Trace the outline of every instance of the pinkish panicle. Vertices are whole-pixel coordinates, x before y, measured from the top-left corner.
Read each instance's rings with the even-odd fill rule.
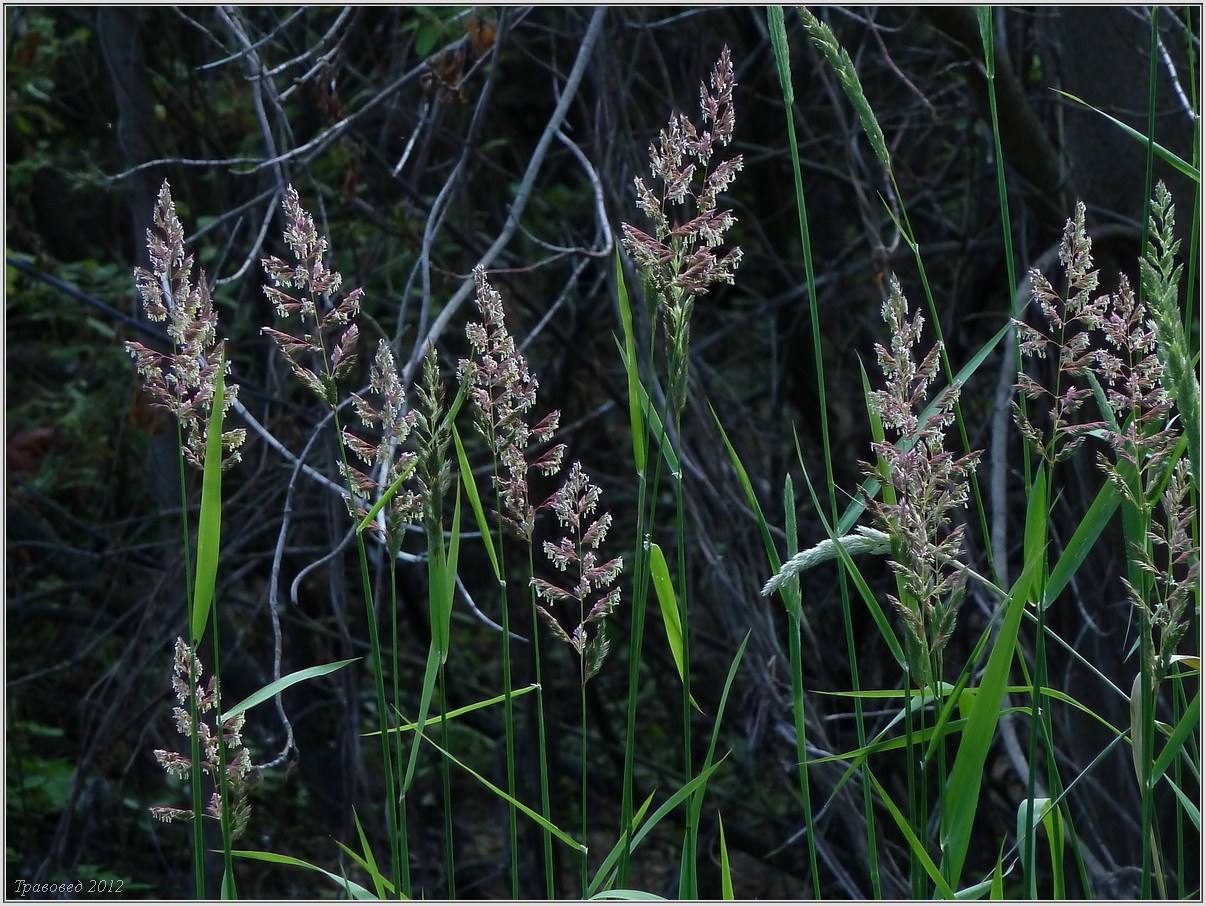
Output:
[[[657,143],[649,147],[652,176],[662,184],[661,197],[638,176],[635,181],[638,208],[652,221],[653,235],[626,223],[622,224],[625,247],[648,279],[663,308],[669,345],[670,379],[675,412],[684,404],[690,320],[695,299],[717,283],[732,283],[743,254],[738,246],[719,256],[715,251],[736,219],[730,210],[717,210],[718,195],[726,191],[743,165],[741,154],[712,166],[713,152],[731,141],[735,125],[732,94],[735,82],[729,49],[725,46],[711,74],[711,92],[704,83],[700,87],[701,129],[683,114],[673,114]]]
[[[538,595],[551,606],[558,602],[578,602],[578,625],[568,634],[553,614],[543,606],[538,606],[538,611],[554,634],[573,648],[583,660],[583,684],[598,672],[609,648],[604,622],[620,601],[620,589],[613,586],[623,569],[623,558],[601,561],[597,552],[605,539],[612,520],[609,512],[593,519],[602,491],[594,484],[576,461],[563,485],[542,507],[553,510],[566,534],[556,543],[544,542],[543,550],[556,569],[572,578],[572,585],[566,587],[538,578],[531,579]]]
[[[544,444],[551,440],[559,425],[559,412],[551,412],[530,428],[525,415],[535,404],[538,384],[506,326],[501,297],[487,281],[484,270],[480,266],[474,270],[477,306],[484,320],[467,325],[466,333],[475,357],[460,362],[459,371],[473,405],[478,430],[506,473],[494,478],[506,512],[498,515],[522,539],[531,541],[537,512],[530,499],[527,475],[532,467],[546,475],[554,474],[560,467],[564,444],[553,445],[532,463],[528,458],[528,447],[533,443]]]
[[[261,263],[273,285],[264,287],[265,294],[283,320],[300,313],[304,329],[306,320],[314,323],[315,331],[299,337],[266,326],[261,330],[277,343],[298,379],[328,405],[333,407],[338,403],[335,381],[349,373],[356,360],[355,347],[359,331],[352,321],[359,312],[363,290],[355,288],[336,303],[334,298],[343,284],[340,273],[329,268],[323,260],[329,246],[327,240],[319,236],[311,215],[302,208],[296,188],[288,186],[283,204],[286,222],[284,238],[296,261],[292,265],[274,255],[264,258]],[[318,366],[317,372],[302,364],[303,357],[310,355]],[[286,293],[285,288],[302,290],[297,296]],[[328,345],[333,339],[335,347],[328,357]],[[345,331],[335,329],[349,324]]]
[[[380,411],[359,395],[352,393],[353,403],[361,422],[367,428],[380,430],[380,439],[375,446],[346,430],[342,433],[347,449],[368,468],[367,473],[349,464],[339,466],[358,495],[351,513],[358,522],[368,514],[366,504],[373,494],[391,487],[399,478],[413,470],[418,454],[401,450],[416,422],[416,413],[408,408],[392,352],[387,342],[381,339],[370,372],[370,386],[382,399]],[[398,489],[385,508],[385,536],[391,544],[400,543],[405,526],[415,520],[421,509],[420,499],[411,489]],[[370,476],[384,471],[384,480],[380,481]],[[381,530],[374,521],[370,528],[377,533]]]
[[[929,387],[938,374],[939,348],[935,345],[918,364],[913,351],[920,341],[924,320],[919,311],[909,320],[907,303],[894,276],[881,313],[892,338],[889,350],[877,344],[876,352],[887,390],[871,392],[868,403],[882,421],[888,439],[871,445],[887,472],[887,483],[894,491],[895,503],[868,500],[868,508],[892,541],[892,566],[900,581],[903,596],[890,598],[905,622],[906,652],[920,682],[939,681],[940,656],[954,626],[957,605],[965,578],[958,559],[961,553],[962,526],[950,527],[951,513],[966,504],[969,481],[978,460],[978,452],[958,457],[945,450],[945,430],[951,425],[959,388],[952,387],[937,400],[935,412],[922,421],[920,415],[928,405]],[[882,480],[880,471],[864,463],[866,473]]]
[[[194,258],[184,250],[184,229],[177,215],[166,179],[158,194],[154,216],[154,227],[146,232],[151,269],[139,267],[135,272],[138,290],[143,300],[145,313],[153,321],[167,322],[167,331],[177,351],[165,356],[133,340],[124,345],[133,357],[153,405],[174,413],[187,434],[182,453],[187,461],[199,470],[203,466],[220,351],[216,335],[217,317],[212,304],[204,271],[200,271],[195,285],[192,281]],[[239,460],[238,448],[246,438],[243,428],[223,432],[224,469]],[[238,386],[229,382],[224,383],[223,417],[237,397]]]
[[[1065,389],[1048,390],[1023,371],[1017,385],[1030,401],[1047,403],[1053,429],[1046,439],[1020,407],[1014,409],[1022,432],[1051,464],[1065,459],[1091,435],[1108,443],[1114,459],[1098,452],[1098,464],[1123,497],[1141,512],[1153,512],[1146,543],[1131,550],[1146,578],[1141,590],[1124,579],[1132,605],[1146,614],[1152,662],[1145,665],[1158,684],[1188,623],[1184,615],[1194,589],[1198,550],[1187,528],[1194,509],[1189,500],[1188,460],[1171,461],[1181,439],[1160,354],[1153,317],[1123,275],[1117,292],[1092,296],[1098,282],[1085,225],[1084,203],[1079,203],[1067,224],[1060,252],[1070,290],[1062,300],[1041,273],[1032,273],[1034,299],[1046,323],[1047,334],[1018,321],[1022,355],[1042,358],[1054,349],[1058,359],[1057,381],[1067,383]],[[1092,376],[1102,387],[1111,418],[1088,421],[1078,418],[1081,407],[1093,391],[1072,381],[1087,381]],[[1157,192],[1157,210],[1166,212],[1170,200]],[[1149,503],[1160,495],[1163,522]],[[1167,478],[1169,484],[1161,496],[1159,487]],[[1155,558],[1158,550],[1164,550],[1162,563]],[[1171,255],[1166,270],[1172,271]]]
[[[192,736],[191,699],[195,696],[199,722],[196,729],[201,751],[201,771],[214,783],[214,791],[205,812],[212,817],[221,818],[220,797],[218,790],[220,754],[216,716],[209,722],[203,717],[218,708],[217,680],[215,675],[205,686],[200,683],[201,664],[194,651],[182,638],[178,638],[174,649],[172,685],[178,704],[172,711],[177,732],[186,737]],[[231,806],[231,823],[232,837],[238,837],[246,828],[250,813],[249,809],[247,780],[253,769],[249,753],[243,744],[242,731],[246,716],[242,712],[223,722],[221,730],[226,749],[228,789],[228,801]],[[187,780],[191,775],[194,765],[190,756],[158,748],[153,754],[157,761],[169,775],[179,780]],[[153,815],[161,821],[189,820],[194,816],[191,810],[157,806],[150,809]]]

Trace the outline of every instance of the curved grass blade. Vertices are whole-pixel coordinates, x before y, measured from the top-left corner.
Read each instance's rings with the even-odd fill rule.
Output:
[[[640,409],[648,423],[650,433],[659,439],[659,449],[672,474],[677,476],[682,474],[680,461],[659,416],[651,402],[645,388],[638,383],[629,385],[630,394],[635,392]],[[619,346],[619,340],[617,344],[626,371],[635,367],[624,348]],[[634,456],[637,451],[634,444]]]
[[[522,812],[543,828],[548,831],[571,848],[582,853],[587,853],[587,848],[547,820],[537,812],[492,783],[472,768],[461,761],[425,734],[420,734],[426,741],[453,763],[471,775],[487,788]]]
[[[655,589],[670,649],[681,681],[685,682],[684,675],[685,667],[683,655],[683,633],[679,608],[677,603],[672,580],[669,574],[667,562],[659,545],[653,542],[650,546],[649,566],[651,578]],[[691,701],[693,706],[702,713],[701,709],[692,695]]]
[[[1166,163],[1173,167],[1196,183],[1201,182],[1199,169],[1157,143],[1150,141],[1149,137],[1089,103],[1074,95],[1052,87],[1052,91],[1069,99],[1098,114],[1117,126],[1128,136],[1152,148],[1153,152]]]
[[[664,901],[666,898],[650,892],[628,889],[614,889],[605,891],[590,897],[591,901],[615,900],[620,901]]]
[[[364,870],[368,873],[373,881],[377,899],[387,899],[387,892],[392,894],[394,890],[392,883],[382,876],[356,811],[353,806],[353,816],[363,855],[357,853],[341,841],[336,841],[338,846]]]
[[[914,832],[908,821],[873,774],[868,772],[867,776],[875,788],[881,800],[904,836],[910,848],[917,856],[920,862],[944,899],[955,899],[954,891],[943,876]]]
[[[726,759],[722,759],[706,769],[678,790],[659,807],[632,836],[629,850],[634,852],[642,840],[662,819],[703,785]],[[588,889],[587,897],[594,897],[604,885],[604,880],[610,880],[612,871],[625,849],[626,838],[622,836],[602,863]],[[633,825],[637,823],[636,817]]]
[[[991,652],[947,784],[947,809],[943,811],[941,836],[945,874],[957,887],[970,842],[973,820],[978,806],[985,765],[997,724],[1029,590],[1037,582],[1044,559],[1048,510],[1045,471],[1040,471],[1029,499],[1025,537],[1026,564],[1009,596],[998,635]]]
[[[410,476],[418,465],[418,460],[414,459],[406,466],[398,477],[372,506],[358,525],[357,532],[362,533],[373,521],[377,515],[397,493],[403,484]]]
[[[503,582],[503,576],[495,548],[493,538],[468,461],[459,432],[453,424],[452,432],[457,454],[463,484],[477,523],[478,529],[490,560],[495,577],[498,581]]]
[[[635,467],[638,474],[644,474],[647,461],[646,435],[641,416],[641,387],[637,364],[631,307],[624,277],[619,249],[617,245],[615,260],[618,301],[624,337],[624,362],[627,378],[628,396],[631,434]]]
[[[1025,856],[1026,841],[1036,837],[1025,830],[1026,814],[1031,814],[1032,829],[1036,831],[1041,823],[1047,833],[1052,863],[1053,885],[1053,899],[1060,900],[1065,898],[1063,863],[1063,854],[1065,838],[1064,823],[1058,807],[1054,806],[1050,798],[1037,798],[1033,800],[1024,800],[1019,803],[1017,813],[1017,837],[1020,847],[1023,851],[1021,862],[1025,873],[1026,866],[1035,864]],[[1031,884],[1033,879],[1023,882]]]
[[[265,686],[243,699],[220,716],[221,723],[274,697],[280,692],[300,682],[330,674],[360,659],[356,657],[296,671]]]
[[[255,851],[235,850],[231,855],[257,861],[303,868],[327,876],[345,891],[350,898],[358,900],[372,900],[376,899],[372,893],[358,884],[315,865],[296,858],[275,853]]]
[[[1195,695],[1173,730],[1168,741],[1153,765],[1151,777],[1153,783],[1163,775],[1181,750],[1184,743],[1190,736],[1200,721],[1200,690]]]
[[[506,693],[455,709],[441,715],[427,718],[424,723],[425,727],[436,725],[446,719],[451,720],[469,713],[504,702],[506,698]],[[511,698],[514,699],[541,688],[536,684],[531,684],[520,689],[511,691]],[[418,725],[413,722],[408,722],[399,726],[390,728],[388,732],[393,733],[407,732],[413,730]],[[381,731],[373,731],[362,735],[368,737],[380,735]]]
[[[717,815],[719,839],[721,886],[722,899],[728,901],[735,900],[731,869],[722,818],[718,811]]]
[[[193,603],[190,615],[190,641],[195,648],[204,633],[214,598],[220,543],[222,501],[221,496],[223,412],[224,396],[225,354],[224,346],[220,351],[214,382],[214,390],[203,471],[201,504],[199,516],[196,566]]]

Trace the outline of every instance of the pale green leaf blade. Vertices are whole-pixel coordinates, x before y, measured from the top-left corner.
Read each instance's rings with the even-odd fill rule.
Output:
[[[242,700],[221,715],[220,721],[223,722],[268,700],[273,698],[280,692],[298,683],[330,674],[360,659],[357,657],[298,670],[266,685]]]

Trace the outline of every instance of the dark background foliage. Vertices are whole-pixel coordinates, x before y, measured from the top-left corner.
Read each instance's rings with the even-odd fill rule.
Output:
[[[132,283],[159,184],[166,178],[214,294],[246,407],[296,455],[321,417],[258,330],[273,319],[258,258],[280,251],[280,190],[296,184],[350,286],[365,287],[362,351],[388,337],[402,361],[415,360],[421,338],[437,339],[446,379],[464,352],[470,269],[484,258],[541,385],[541,407],[562,409],[565,440],[600,484],[616,520],[614,543],[630,543],[635,502],[612,267],[619,222],[641,224],[631,180],[647,171],[647,147],[672,110],[696,111],[699,84],[726,42],[736,63],[737,148],[748,162],[729,199],[740,219],[730,236],[746,253],[736,284],[700,300],[693,325],[692,394],[684,422],[696,691],[704,740],[731,656],[747,631],[752,634],[721,739],[731,756],[712,784],[708,812],[722,811],[741,896],[802,896],[806,891],[781,604],[757,595],[767,576],[760,540],[705,403],[711,402],[738,448],[773,524],[782,524],[782,476],[798,475],[791,433],[821,475],[818,396],[782,103],[762,9],[751,8],[562,8],[6,8],[6,864],[8,877],[45,881],[107,875],[126,879],[128,893],[188,894],[188,829],[155,825],[146,807],[177,798],[150,752],[175,746],[168,680],[171,647],[185,620],[174,425],[147,405],[120,340],[145,337]],[[956,368],[999,328],[1010,308],[978,31],[972,9],[820,8],[853,59],[889,142]],[[1002,128],[1018,265],[1045,260],[1077,198],[1087,202],[1105,287],[1134,269],[1144,193],[1144,147],[1049,89],[1059,87],[1144,130],[1150,66],[1148,13],[1135,7],[996,9]],[[870,450],[858,366],[872,363],[885,270],[896,271],[915,304],[923,299],[911,253],[891,225],[884,177],[834,76],[787,14],[838,487],[819,489],[846,504]],[[351,805],[370,817],[383,792],[374,750],[359,734],[375,722],[368,672],[350,668],[287,694],[301,757],[261,778],[246,844],[335,866],[338,840],[354,841]],[[272,679],[267,592],[291,469],[253,431],[241,465],[228,474],[220,600],[227,695],[239,697]],[[297,486],[280,572],[285,671],[366,653],[355,560],[343,553],[307,572],[289,601],[292,579],[336,548],[349,527],[342,501],[304,479]],[[1088,870],[1101,894],[1133,893],[1139,831],[1130,753],[1122,745],[1087,777],[1075,812]],[[1120,686],[1133,675],[1118,539],[1105,539],[1052,618],[1056,629]],[[590,689],[593,849],[615,839],[622,758],[625,629]],[[659,627],[650,625],[639,741],[642,790],[676,786],[679,684]],[[1196,101],[1199,11],[1161,10],[1156,140],[1190,159],[1193,122],[1173,81]],[[1020,560],[1019,446],[991,434],[1001,359],[994,354],[963,394],[971,445],[1005,457],[1006,487],[986,500],[1013,576]],[[505,893],[505,810],[467,780],[455,789],[461,896]],[[817,691],[851,686],[834,572],[817,571],[805,585],[805,683]],[[846,786],[820,815],[818,839],[827,896],[867,893],[860,796]],[[497,637],[459,606],[450,694],[456,706],[498,693]],[[981,814],[983,868],[1012,827],[1026,776],[1009,744],[993,756]],[[428,761],[411,826],[418,884],[443,889],[437,777]],[[545,672],[569,803],[576,749],[576,671],[555,652]],[[418,678],[428,637],[422,565],[401,565],[403,660]],[[808,743],[826,754],[855,747],[847,699],[812,696]],[[251,896],[311,896],[326,890],[312,875],[240,863],[240,890]],[[1105,744],[1093,728],[1059,712],[1060,773],[1074,777]],[[498,774],[498,715],[465,720],[455,744],[479,769]],[[673,890],[678,843],[670,832],[649,846],[633,881],[659,893]],[[1102,481],[1087,456],[1072,467],[1053,537],[1060,540]],[[854,645],[864,688],[900,682],[868,618]],[[1083,670],[1057,659],[1050,674],[1121,725],[1126,715]],[[270,708],[258,709],[245,732],[258,762],[280,752],[284,733]],[[903,896],[904,843],[884,828],[885,895]],[[462,574],[478,606],[493,613],[484,559],[467,544]],[[948,661],[980,635],[990,607],[970,596]],[[704,891],[715,894],[715,817],[704,828]],[[814,802],[825,802],[841,768],[816,767]],[[330,436],[320,437],[307,461],[334,476]],[[1156,164],[1187,213],[1195,187]],[[803,543],[824,534],[808,502],[798,512]],[[566,84],[585,43],[595,42],[580,83]],[[984,563],[985,538],[969,525],[971,560]],[[887,757],[880,777],[895,792],[904,782]],[[551,119],[566,91],[573,92],[563,122]]]

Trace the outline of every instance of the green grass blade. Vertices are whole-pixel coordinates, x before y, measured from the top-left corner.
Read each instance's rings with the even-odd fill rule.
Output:
[[[373,521],[377,515],[397,493],[403,484],[411,475],[418,464],[418,459],[411,461],[368,511],[365,516],[357,526],[357,532],[362,533]]]
[[[491,782],[465,763],[461,761],[425,734],[419,734],[431,745],[453,763],[472,776],[493,793],[509,803],[571,848],[582,853],[587,852],[587,848],[532,809]]]
[[[435,684],[440,664],[439,652],[433,641],[429,648],[428,657],[421,691],[419,711],[416,723],[420,725],[426,725]],[[411,748],[407,769],[399,795],[404,796],[409,789],[412,782],[421,743],[426,737],[421,732],[414,736]]]
[[[300,682],[330,674],[360,659],[357,657],[299,670],[266,685],[236,704],[220,716],[219,722],[223,722],[274,697],[280,692]]]
[[[685,668],[683,654],[683,633],[679,608],[676,599],[673,583],[668,570],[668,564],[659,545],[653,542],[650,546],[649,566],[651,578],[657,596],[669,646],[681,681],[685,681],[684,672]],[[692,703],[698,710],[702,711],[697,704],[692,695]]]
[[[748,631],[731,662],[713,723],[712,735],[703,765],[705,771],[712,765],[721,726],[731,688],[750,638],[751,633]],[[701,817],[706,784],[692,800],[690,825],[697,828]]]
[[[194,597],[190,617],[190,631],[191,643],[195,648],[204,633],[214,597],[220,545],[222,500],[221,489],[225,353],[224,348],[220,351],[214,380],[215,385],[207,437],[203,472],[201,505],[199,515]]]
[[[718,823],[721,886],[721,895],[723,900],[730,901],[735,900],[731,868],[722,818],[718,811],[717,817]]]
[[[590,897],[591,901],[615,900],[620,901],[664,901],[666,898],[650,892],[628,889],[611,889]]]
[[[957,888],[970,843],[973,820],[978,806],[985,765],[997,723],[1029,590],[1038,580],[1044,560],[1045,546],[1035,538],[1036,531],[1046,536],[1047,501],[1045,472],[1039,472],[1029,503],[1025,548],[1027,555],[1025,566],[1010,594],[997,638],[989,657],[947,784],[947,809],[942,813],[942,840],[945,874]]]
[[[378,899],[386,899],[387,892],[392,893],[394,889],[392,884],[382,876],[355,808],[353,806],[353,817],[363,855],[357,854],[349,847],[341,842],[337,841],[338,845],[359,865],[369,874],[374,884],[374,888]]]
[[[345,891],[350,898],[358,900],[371,900],[376,899],[372,893],[358,884],[315,865],[296,858],[275,853],[256,851],[235,850],[231,854],[237,857],[274,864],[303,868],[327,876]]]
[[[478,529],[490,560],[495,577],[498,581],[503,582],[503,575],[494,544],[493,538],[463,445],[459,432],[453,424],[452,431],[463,484],[473,512]]]
[[[642,416],[641,396],[642,391],[637,364],[631,307],[624,277],[619,248],[617,247],[615,257],[616,276],[618,300],[624,337],[624,353],[623,357],[627,378],[629,410],[632,443],[635,467],[638,474],[644,474],[647,461],[646,431]]]
[[[872,773],[868,772],[867,776],[875,788],[880,798],[905,838],[910,848],[916,855],[943,898],[948,899],[955,899],[955,893],[929,855],[925,847],[917,837],[905,816],[900,811],[886,791]]]
[[[1019,803],[1017,811],[1017,837],[1020,847],[1023,851],[1021,863],[1025,872],[1027,865],[1034,865],[1033,861],[1027,858],[1024,851],[1027,840],[1036,838],[1033,833],[1027,833],[1025,825],[1027,813],[1031,815],[1032,830],[1036,830],[1041,823],[1047,833],[1052,863],[1053,887],[1053,898],[1057,900],[1065,899],[1063,860],[1065,833],[1063,818],[1059,810],[1049,798],[1036,798],[1032,800],[1024,800]]]
[[[440,655],[440,664],[446,663],[450,648],[451,619],[455,592],[456,564],[459,549],[460,531],[460,485],[457,485],[457,494],[448,548],[444,548],[442,537],[429,538],[429,611],[433,643]]]
[[[1004,900],[1003,859],[1003,848],[1004,844],[1002,844],[1002,848],[999,852],[998,859],[994,867],[989,895],[989,900]]]
[[[638,383],[629,385],[630,394],[635,392],[640,410],[648,424],[650,433],[659,440],[659,449],[673,475],[681,475],[682,470],[678,456],[663,426],[661,418],[656,411],[644,387]],[[620,346],[619,351],[626,370],[636,366],[630,366],[630,360],[626,351]],[[634,445],[634,456],[636,450]]]
[[[442,715],[427,718],[424,723],[425,727],[433,726],[445,719],[450,720],[504,702],[507,696],[503,693],[496,696],[454,709]],[[514,699],[534,691],[540,688],[535,683],[519,689],[512,690],[510,698]],[[414,730],[417,724],[413,722],[408,722],[396,727],[390,728],[389,733],[400,733]],[[380,731],[373,731],[362,735],[368,737],[380,735]]]
[[[1149,137],[1089,103],[1076,96],[1062,90],[1052,88],[1053,91],[1097,113],[1118,127],[1128,136],[1142,143],[1146,146],[1150,145],[1156,156],[1195,182],[1200,184],[1200,170],[1157,143],[1150,141]]]
[[[1195,694],[1186,711],[1181,717],[1152,768],[1152,779],[1153,783],[1168,769],[1186,741],[1200,722],[1200,691]]]
[[[1079,569],[1102,532],[1113,516],[1121,500],[1119,492],[1113,482],[1106,481],[1073,534],[1061,556],[1053,568],[1044,588],[1045,605],[1053,602]]]
[[[644,823],[631,837],[630,851],[635,851],[639,844],[660,821],[703,785],[707,783],[712,774],[723,764],[724,758],[704,770],[669,797]],[[595,896],[610,878],[614,868],[625,848],[625,839],[623,835],[602,863],[588,889],[588,898]],[[639,817],[634,817],[634,825],[638,823]]]

